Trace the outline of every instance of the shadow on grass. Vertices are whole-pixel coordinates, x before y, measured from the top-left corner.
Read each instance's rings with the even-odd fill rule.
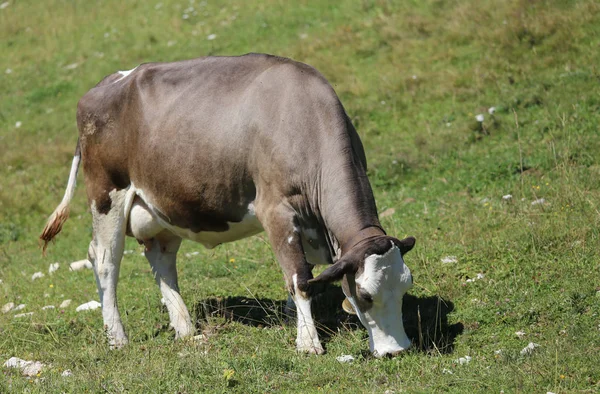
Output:
[[[406,293],[403,303],[403,317],[405,330],[415,347],[423,352],[437,354],[447,354],[453,351],[455,338],[462,333],[464,328],[462,323],[448,324],[448,314],[454,310],[454,304],[437,296],[425,297],[417,297]],[[217,318],[238,322],[249,326],[260,327],[278,326],[293,323],[295,319],[295,310],[292,302],[290,306],[285,300],[260,299],[237,296],[231,297],[212,297],[204,300],[195,305],[194,310],[197,321],[200,325]],[[355,330],[362,327],[357,317],[346,313],[342,310],[341,305],[345,297],[339,286],[328,285],[323,292],[313,298],[313,313],[321,339],[325,342],[339,330]]]

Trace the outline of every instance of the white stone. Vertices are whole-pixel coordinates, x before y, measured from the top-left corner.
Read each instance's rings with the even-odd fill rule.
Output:
[[[30,316],[34,314],[34,312],[29,312],[25,313],[22,313],[14,315],[14,318],[18,318]]]
[[[336,360],[340,362],[341,363],[350,363],[354,361],[356,359],[351,355],[344,355],[336,357]]]
[[[526,334],[526,333],[522,331],[519,331],[515,332],[515,335],[520,339],[522,339]]]
[[[58,270],[60,265],[59,264],[57,261],[56,263],[50,264],[48,272],[51,274]]]
[[[8,7],[10,4],[10,2],[4,2],[0,4],[0,9],[4,9]]]
[[[531,342],[526,346],[526,347],[521,350],[520,354],[523,355],[529,355],[533,353],[535,348],[539,347],[541,345]]]
[[[15,125],[16,128],[20,128],[22,126],[22,122],[21,121],[17,121],[15,124]]]
[[[12,302],[10,302],[3,305],[2,310],[1,308],[2,313],[6,313],[10,311],[14,308],[15,304]]]
[[[482,114],[477,114],[479,115],[475,115],[477,116],[475,117],[478,122],[482,123],[484,120],[484,115]]]
[[[66,370],[61,373],[61,376],[65,377],[69,377],[73,375],[72,371],[69,369]]]
[[[76,271],[81,270],[85,268],[90,269],[94,268],[92,264],[89,260],[85,259],[84,260],[80,260],[75,262],[70,263],[70,268],[72,271]]]
[[[492,106],[492,107],[489,108],[488,111],[489,114],[492,115],[495,113],[496,108]]]
[[[506,201],[508,201],[512,199],[514,197],[510,194],[505,194],[507,195],[502,196],[502,199]]]
[[[77,307],[76,310],[77,312],[89,310],[93,310],[97,309],[101,307],[101,303],[98,302],[94,300],[92,300]]]
[[[472,358],[469,356],[464,356],[466,357],[461,357],[454,361],[461,365],[470,363],[470,362]]]
[[[538,205],[545,204],[545,202],[546,202],[544,198],[540,198],[531,202],[531,205]]]
[[[31,278],[33,280],[37,280],[35,279],[41,278],[45,276],[42,272],[37,272],[33,274]]]
[[[457,256],[446,256],[441,259],[441,262],[445,264],[455,263],[458,261],[456,257]]]
[[[23,309],[27,306],[24,304],[19,304],[18,306],[14,307],[13,311],[18,311]]]
[[[215,34],[211,34],[209,35],[208,35],[206,39],[210,41],[211,40],[213,40],[217,38],[217,35]]]
[[[12,357],[4,363],[4,367],[11,368],[17,368],[22,370],[23,375],[28,376],[35,376],[40,373],[45,364],[38,361],[30,361],[24,360],[16,357]]]
[[[71,299],[67,299],[63,301],[59,306],[59,308],[65,308],[69,306],[71,304],[72,300]]]
[[[45,306],[41,308],[42,310],[55,309],[55,306],[53,305],[48,305],[46,306]]]

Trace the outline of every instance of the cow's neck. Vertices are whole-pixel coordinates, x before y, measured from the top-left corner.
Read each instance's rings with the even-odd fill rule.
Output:
[[[365,171],[360,163],[355,161],[349,166],[340,166],[338,171],[331,171],[331,167],[327,172],[330,179],[323,179],[320,203],[320,214],[329,234],[330,241],[338,258],[353,246],[366,238],[385,234],[378,219],[376,206],[372,191]]]

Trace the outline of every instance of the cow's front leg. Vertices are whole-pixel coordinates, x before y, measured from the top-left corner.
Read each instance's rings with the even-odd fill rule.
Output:
[[[298,352],[317,354],[323,354],[324,350],[319,340],[311,310],[311,301],[308,280],[312,279],[312,266],[306,262],[300,236],[300,230],[297,224],[294,210],[286,204],[282,203],[274,207],[267,208],[264,212],[257,212],[269,237],[276,256],[282,268],[288,289],[296,305],[297,315],[297,335],[296,344]]]
[[[181,243],[181,238],[171,235],[165,231],[146,243],[146,247],[145,254],[150,264],[157,283],[160,289],[169,314],[171,326],[175,329],[176,335],[176,339],[184,338],[194,335],[194,330],[188,310],[180,294],[178,285],[176,265],[176,255]]]

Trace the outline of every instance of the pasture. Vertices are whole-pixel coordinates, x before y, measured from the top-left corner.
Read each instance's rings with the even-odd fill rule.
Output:
[[[372,392],[383,393],[420,392],[591,393],[600,391],[600,83],[600,5],[594,1],[390,1],[382,0],[260,1],[184,0],[124,1],[0,1],[0,305],[25,306],[0,313],[0,363],[13,357],[45,363],[40,372],[26,377],[16,368],[1,367],[0,392]],[[280,270],[264,234],[209,250],[185,241],[180,251],[178,269],[182,295],[196,320],[198,339],[174,343],[168,316],[142,250],[135,240],[128,239],[120,274],[119,305],[131,345],[111,352],[104,338],[100,309],[76,312],[76,306],[98,299],[92,270],[70,271],[69,263],[86,258],[92,225],[81,174],[69,221],[43,257],[37,239],[47,219],[63,196],[77,137],[75,118],[76,101],[105,75],[152,61],[172,61],[208,55],[232,55],[262,51],[288,57],[315,66],[331,82],[363,140],[369,164],[369,175],[384,228],[395,237],[415,236],[418,244],[405,258],[416,283],[404,300],[405,327],[414,347],[404,355],[389,360],[370,357],[364,328],[341,310],[341,289],[333,285],[314,302],[327,352],[323,357],[295,354],[295,326],[285,312],[286,291]],[[336,357],[352,355],[355,361],[343,364]],[[48,272],[52,263],[60,263],[56,272]]]

